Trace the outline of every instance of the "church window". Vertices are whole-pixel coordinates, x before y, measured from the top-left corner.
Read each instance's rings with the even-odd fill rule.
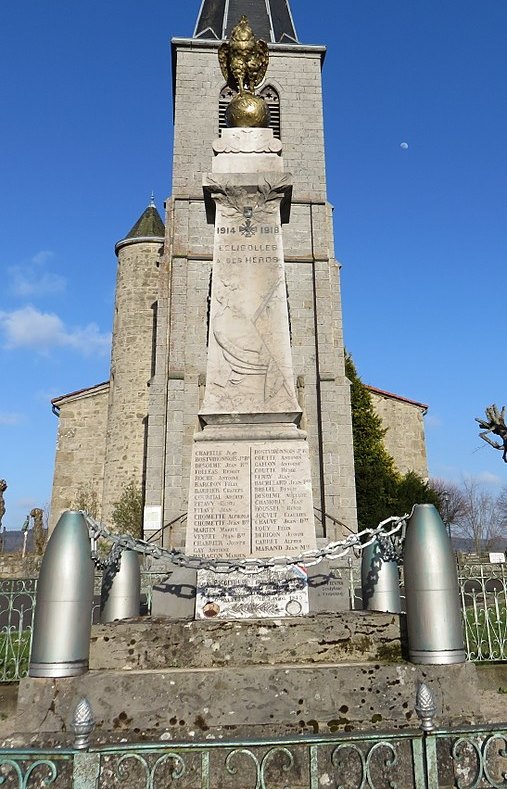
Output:
[[[260,92],[260,96],[266,101],[269,110],[270,118],[270,128],[272,128],[275,138],[281,139],[280,104],[279,94],[274,87],[270,85],[266,85]],[[219,103],[219,131],[228,127],[225,118],[227,107],[230,102],[235,95],[235,92],[229,86],[225,86],[220,92]]]

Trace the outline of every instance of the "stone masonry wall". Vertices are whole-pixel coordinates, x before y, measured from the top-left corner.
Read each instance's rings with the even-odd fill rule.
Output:
[[[56,447],[55,468],[49,529],[53,529],[62,511],[73,505],[83,491],[94,492],[98,498],[100,508],[102,497],[109,383],[63,399],[59,405],[60,411]]]
[[[104,522],[110,525],[115,502],[119,500],[126,485],[133,481],[142,488],[144,484],[145,433],[147,429],[149,382],[153,372],[153,336],[159,275],[159,252],[161,245],[160,240],[130,243],[120,248],[119,254],[111,362],[111,382],[109,396],[102,515]]]
[[[399,471],[405,473],[410,470],[414,471],[424,478],[428,478],[428,472],[424,428],[424,409],[416,404],[385,395],[374,391],[370,391],[375,410],[382,420],[383,425],[387,430],[384,440],[387,450],[392,456]]]

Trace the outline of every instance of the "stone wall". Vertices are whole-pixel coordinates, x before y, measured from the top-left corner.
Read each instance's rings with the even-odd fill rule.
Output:
[[[403,473],[414,471],[424,478],[428,478],[428,471],[425,440],[424,423],[424,415],[428,407],[421,404],[370,388],[370,392],[375,410],[380,417],[384,426],[387,430],[384,441],[387,450],[392,456],[399,471]]]
[[[55,401],[55,405],[59,408],[59,415],[54,476],[49,529],[53,529],[62,511],[74,504],[83,491],[95,493],[99,504],[99,517],[102,497],[109,384],[108,382],[93,388],[65,396]]]
[[[0,579],[20,579],[33,578],[38,577],[42,556],[29,555],[23,558],[20,554],[0,554]]]

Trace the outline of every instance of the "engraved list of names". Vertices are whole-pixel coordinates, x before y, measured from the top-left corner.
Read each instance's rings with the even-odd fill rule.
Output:
[[[310,470],[307,444],[304,440],[269,442],[213,442],[194,446],[191,477],[186,551],[192,554],[213,557],[228,557],[267,556],[279,554],[295,554],[315,548]]]

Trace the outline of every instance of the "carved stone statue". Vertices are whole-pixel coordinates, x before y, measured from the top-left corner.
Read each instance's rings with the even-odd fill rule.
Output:
[[[229,104],[226,114],[226,119],[229,126],[244,127],[266,127],[269,123],[269,113],[266,104],[262,98],[255,95],[255,89],[263,81],[269,62],[268,46],[265,42],[256,38],[246,16],[242,16],[237,26],[232,30],[229,42],[225,42],[219,47],[218,56],[223,76],[230,88],[238,93]]]
[[[486,420],[479,418],[475,419],[479,424],[482,429],[480,433],[480,437],[493,447],[502,451],[502,460],[507,463],[507,426],[505,422],[505,415],[506,407],[504,406],[500,411],[494,403],[491,406],[485,409]],[[488,436],[489,432],[501,437],[501,442],[494,441]]]
[[[4,516],[6,508],[5,507],[4,497],[3,495],[8,486],[5,480],[1,478],[0,483],[0,528],[1,528],[3,516]]]

